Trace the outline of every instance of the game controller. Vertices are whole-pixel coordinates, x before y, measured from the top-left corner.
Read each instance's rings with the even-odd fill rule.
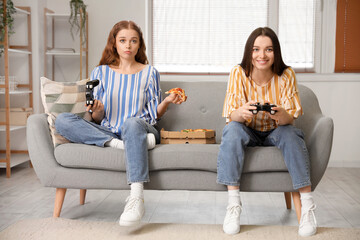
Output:
[[[86,105],[92,105],[94,104],[94,100],[93,91],[95,87],[99,84],[99,80],[95,79],[97,80],[92,80],[87,82],[86,85]]]
[[[276,105],[267,103],[263,104],[263,105],[258,102],[255,104],[250,104],[250,106],[254,106],[257,108],[255,109],[250,109],[250,110],[253,114],[257,114],[260,111],[266,111],[270,113],[272,115],[274,115],[277,111],[272,109],[272,107],[276,107]]]

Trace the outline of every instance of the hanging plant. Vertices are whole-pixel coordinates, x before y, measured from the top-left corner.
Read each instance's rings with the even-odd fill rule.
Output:
[[[2,56],[2,54],[4,51],[4,47],[3,43],[5,39],[5,26],[9,27],[8,28],[8,36],[14,33],[13,28],[13,23],[14,21],[13,14],[16,13],[16,10],[12,1],[13,0],[7,0],[7,1],[6,4],[6,14],[4,19],[4,8],[3,1],[6,1],[6,0],[3,0],[0,7],[0,30],[1,28],[0,35],[0,56]]]
[[[70,13],[69,22],[71,25],[71,33],[73,40],[74,38],[74,31],[75,29],[77,34],[81,30],[80,34],[84,35],[83,36],[83,45],[86,41],[86,31],[85,27],[86,19],[86,6],[83,1],[84,0],[70,0]]]

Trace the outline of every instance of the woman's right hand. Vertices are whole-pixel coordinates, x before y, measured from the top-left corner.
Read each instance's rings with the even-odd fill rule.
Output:
[[[181,98],[181,96],[177,94],[173,93],[172,93],[163,100],[168,103],[180,104],[184,102]]]
[[[93,119],[96,123],[100,123],[104,117],[104,106],[101,101],[95,99],[93,105],[88,105],[86,109],[88,112],[91,110]]]
[[[250,122],[254,115],[253,114],[250,110],[255,110],[256,108],[255,106],[251,106],[249,105],[257,103],[253,101],[249,101],[244,105],[233,111],[230,116],[232,121],[235,121],[243,123],[246,121]]]

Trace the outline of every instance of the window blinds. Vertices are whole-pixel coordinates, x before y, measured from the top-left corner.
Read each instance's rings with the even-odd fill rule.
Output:
[[[359,43],[360,37],[360,2],[357,0],[338,0],[337,2],[336,45],[335,68],[335,72],[360,72],[360,63],[359,59],[360,51],[360,47]]]
[[[191,72],[195,73],[199,72],[203,73],[210,72],[214,73],[219,72],[229,72],[232,67],[241,62],[243,53],[244,46],[249,35],[255,28],[267,25],[268,13],[268,9],[267,0],[251,0],[247,1],[231,0],[153,0],[153,33],[152,46],[153,65],[161,72]]]
[[[152,7],[152,63],[160,72],[179,73],[228,73],[233,66],[241,62],[246,41],[251,32],[258,27],[268,26],[269,19],[278,19],[276,26],[271,26],[278,35],[282,49],[282,55],[286,64],[301,70],[314,69],[316,54],[315,50],[316,38],[317,17],[316,6],[317,0],[276,0],[278,7],[269,9],[269,0],[153,0]]]
[[[283,60],[288,65],[294,68],[303,70],[312,69],[314,68],[315,52],[314,53],[315,36],[315,5],[316,1],[312,0],[279,0],[279,24],[278,35],[281,46]]]

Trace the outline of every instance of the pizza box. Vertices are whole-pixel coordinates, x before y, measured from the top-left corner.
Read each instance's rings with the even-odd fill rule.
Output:
[[[27,118],[33,113],[33,109],[31,108],[10,108],[10,125],[19,126],[25,126],[26,124]],[[0,122],[5,122],[5,114],[6,116],[5,110],[4,108],[0,108]]]
[[[216,135],[214,130],[200,131],[182,132],[184,131],[165,131],[163,128],[160,132],[161,138],[161,143],[164,144],[212,144],[216,142],[215,137]]]

